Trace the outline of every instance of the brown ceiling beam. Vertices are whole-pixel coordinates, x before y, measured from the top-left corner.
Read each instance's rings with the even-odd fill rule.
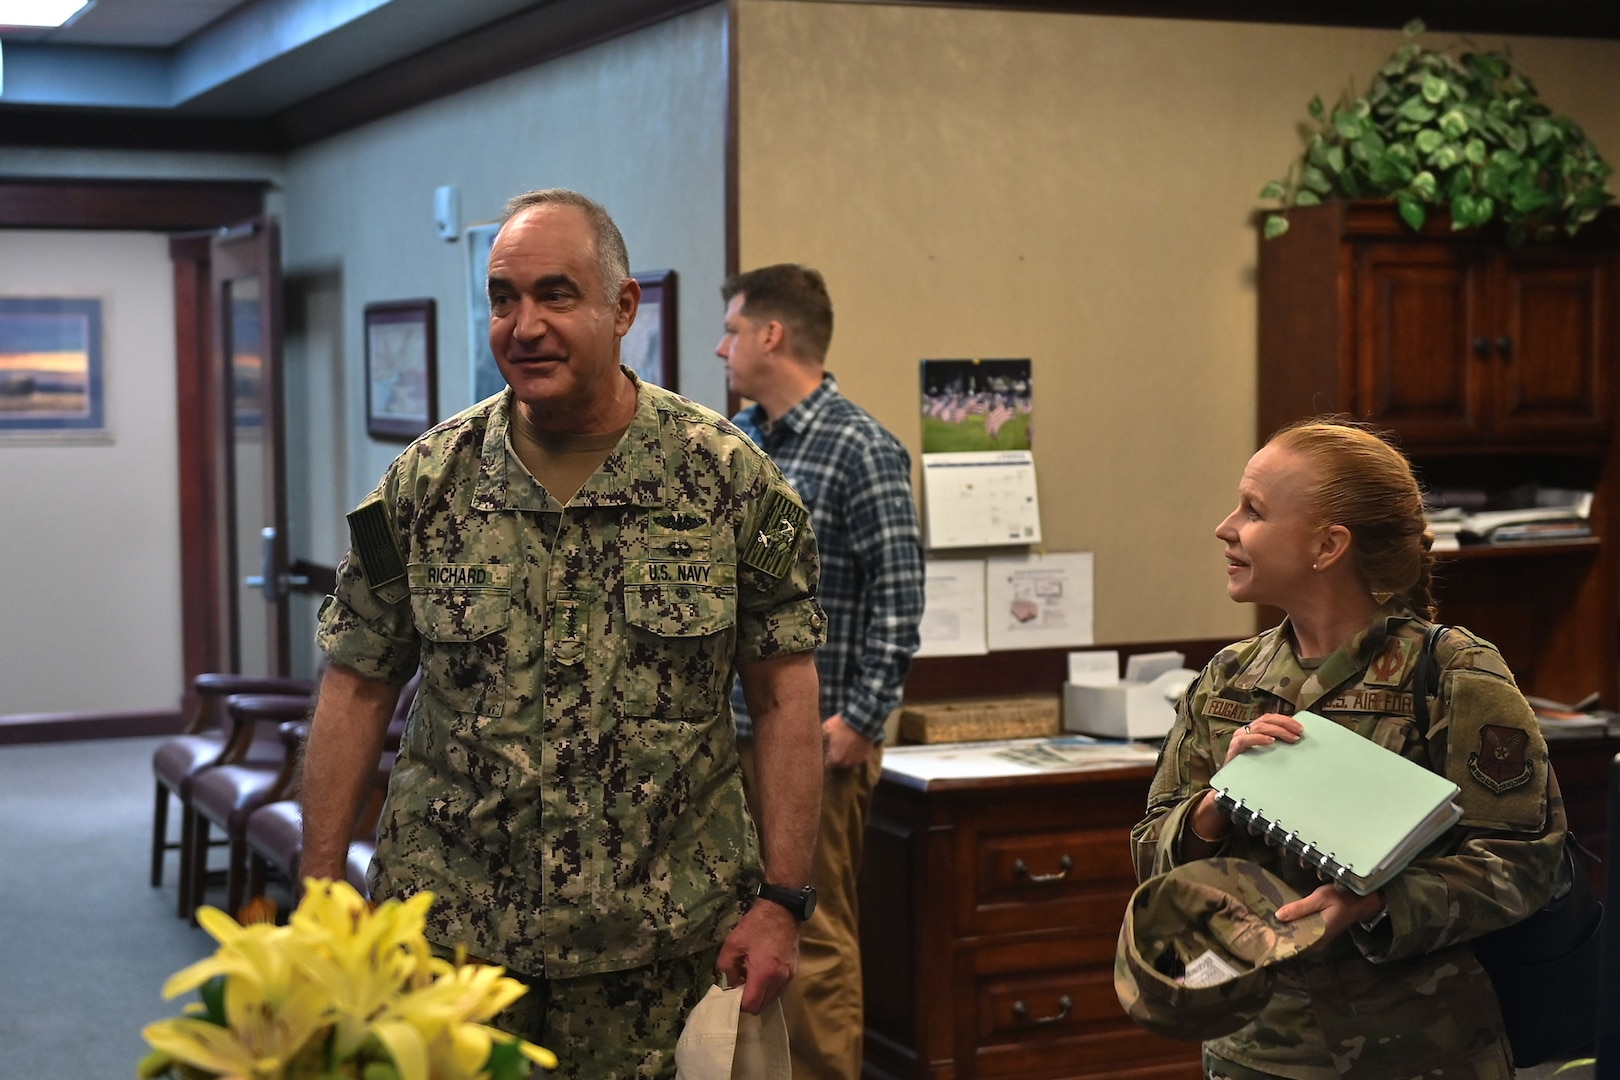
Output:
[[[191,181],[0,177],[0,228],[81,229],[117,229],[170,232],[216,228],[261,214],[267,181]]]

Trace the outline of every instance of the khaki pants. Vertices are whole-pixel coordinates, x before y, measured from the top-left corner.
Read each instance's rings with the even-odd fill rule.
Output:
[[[811,883],[817,890],[817,910],[801,929],[799,970],[782,998],[788,1028],[794,1080],[860,1080],[863,1054],[864,1006],[860,953],[857,885],[864,845],[865,823],[875,785],[881,773],[881,749],[878,745],[865,763],[852,769],[825,770],[818,837]],[[752,744],[739,744],[752,809],[756,770]],[[792,887],[799,883],[772,882]]]

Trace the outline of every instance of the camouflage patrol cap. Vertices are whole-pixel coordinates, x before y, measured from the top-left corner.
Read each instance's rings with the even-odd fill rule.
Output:
[[[1117,996],[1128,1015],[1145,1029],[1169,1038],[1205,1040],[1228,1034],[1253,1021],[1269,1001],[1276,981],[1272,966],[1293,957],[1319,940],[1326,927],[1319,913],[1284,924],[1275,918],[1276,909],[1300,897],[1298,893],[1269,871],[1245,859],[1215,858],[1192,861],[1142,883],[1135,891],[1126,912],[1116,951],[1115,982]]]

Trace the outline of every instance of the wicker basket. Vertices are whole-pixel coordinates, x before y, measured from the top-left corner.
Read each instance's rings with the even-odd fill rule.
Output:
[[[1016,697],[949,701],[903,706],[899,720],[900,743],[934,743],[1053,736],[1059,734],[1061,727],[1061,698],[1056,695],[1031,695]]]

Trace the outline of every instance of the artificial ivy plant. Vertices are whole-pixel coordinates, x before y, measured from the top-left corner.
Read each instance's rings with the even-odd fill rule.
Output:
[[[1406,40],[1383,66],[1363,95],[1347,89],[1330,113],[1318,95],[1309,103],[1305,153],[1284,179],[1268,182],[1259,195],[1287,207],[1315,205],[1327,199],[1392,198],[1403,221],[1417,232],[1433,210],[1449,210],[1453,230],[1502,222],[1512,243],[1574,233],[1611,200],[1604,184],[1612,171],[1577,124],[1568,117],[1555,115],[1539,100],[1534,86],[1505,52],[1462,52],[1457,56],[1424,47],[1415,40],[1425,29],[1416,19],[1405,27]],[[1269,239],[1288,230],[1287,218],[1274,212],[1266,217],[1263,234]]]

